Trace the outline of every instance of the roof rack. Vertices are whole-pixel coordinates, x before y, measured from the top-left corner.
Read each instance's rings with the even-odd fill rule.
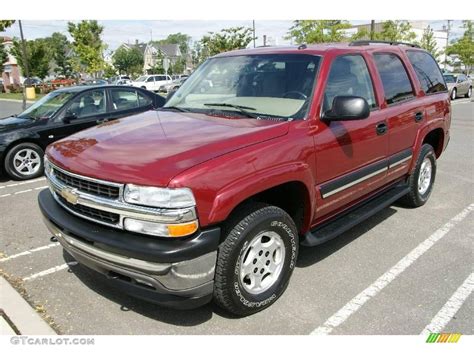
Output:
[[[392,41],[372,40],[357,40],[359,41],[354,41],[350,43],[349,42],[349,46],[360,46],[374,44],[380,44],[399,45],[403,45],[417,48],[421,48],[416,44],[404,42]]]

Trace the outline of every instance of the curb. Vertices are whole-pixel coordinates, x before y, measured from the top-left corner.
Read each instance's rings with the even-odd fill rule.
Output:
[[[3,277],[0,277],[0,307],[6,316],[0,317],[0,330],[2,335],[16,334],[15,328],[21,335],[56,335],[56,333],[41,317]]]
[[[0,101],[13,102],[22,103],[22,100],[15,99],[1,98],[0,97]],[[26,100],[26,103],[34,103],[37,101]]]

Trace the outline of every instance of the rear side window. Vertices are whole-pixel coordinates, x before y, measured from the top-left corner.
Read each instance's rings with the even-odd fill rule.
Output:
[[[443,92],[447,90],[442,74],[437,64],[433,58],[427,53],[419,51],[407,51],[407,55],[409,60],[412,65],[421,84],[423,91],[427,94],[435,93],[439,92]]]
[[[410,80],[405,68],[399,57],[393,54],[387,54],[375,54],[374,56],[376,65],[381,78],[386,98],[387,104],[394,104],[414,97],[414,95]]]

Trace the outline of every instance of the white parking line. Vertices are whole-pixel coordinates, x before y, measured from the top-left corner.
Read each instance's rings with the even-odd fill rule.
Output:
[[[43,178],[39,178],[31,180],[21,182],[0,186],[0,189],[4,189],[5,188],[19,186],[27,184],[35,183],[40,181],[44,181],[45,179],[45,177],[41,177]]]
[[[25,190],[19,191],[12,193],[11,193],[0,195],[0,198],[3,198],[16,195],[39,190],[44,189],[49,187],[47,186],[42,186],[38,187]]]
[[[52,243],[45,246],[39,247],[32,249],[16,254],[6,257],[0,259],[0,263],[3,262],[18,258],[19,257],[23,256],[30,255],[36,252],[49,249],[61,245],[58,243]]]
[[[461,307],[472,292],[474,288],[474,273],[471,273],[467,279],[463,283],[455,292],[451,297],[431,321],[429,325],[427,325],[421,333],[421,335],[427,335],[430,333],[437,333],[441,332]]]
[[[35,279],[39,277],[45,276],[68,268],[68,267],[77,265],[78,263],[75,261],[71,262],[70,262],[60,265],[54,267],[31,275],[27,277],[23,278],[23,281],[30,281]]]
[[[380,277],[372,284],[360,293],[334,314],[326,320],[324,324],[311,332],[311,335],[326,335],[330,333],[337,327],[346,321],[350,316],[356,312],[368,301],[379,293],[383,289],[394,280],[437,242],[459,223],[465,219],[474,209],[474,203],[472,203],[443,226],[434,232],[431,236],[421,243],[395,265]]]

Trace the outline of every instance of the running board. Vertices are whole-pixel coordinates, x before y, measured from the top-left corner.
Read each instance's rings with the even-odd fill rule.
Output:
[[[387,207],[409,192],[409,187],[405,184],[397,184],[396,186],[389,189],[351,209],[342,215],[319,226],[305,234],[301,242],[301,245],[306,246],[316,246],[336,237]]]

